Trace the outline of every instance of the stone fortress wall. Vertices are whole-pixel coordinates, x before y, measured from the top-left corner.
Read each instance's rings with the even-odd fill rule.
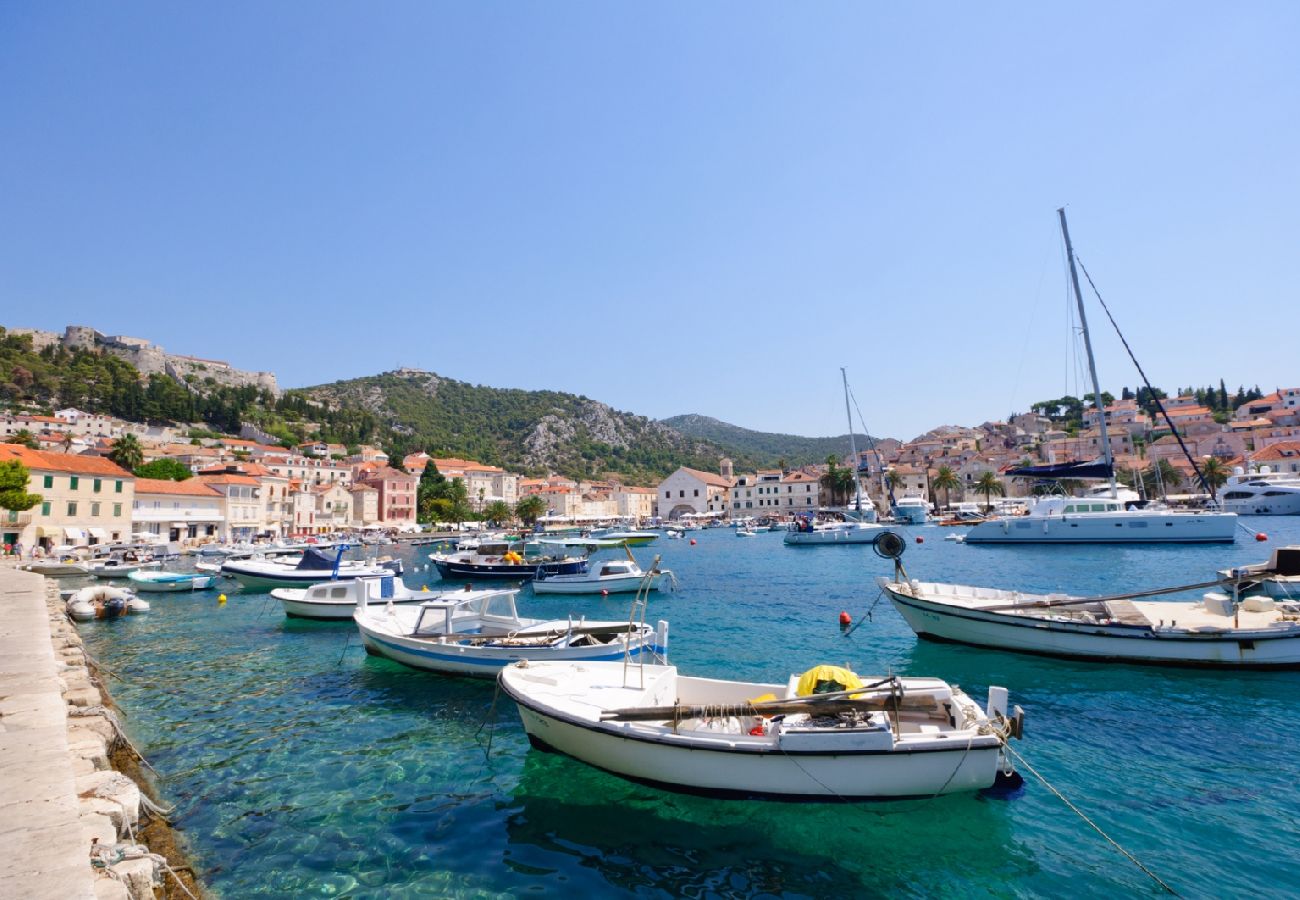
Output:
[[[32,329],[16,328],[8,329],[10,334],[31,336],[33,347],[38,351],[48,346],[60,345],[70,350],[104,350],[125,359],[137,368],[143,377],[152,374],[165,374],[185,383],[187,376],[201,383],[210,377],[219,385],[237,387],[252,386],[270,391],[276,397],[281,393],[273,372],[251,372],[233,368],[226,362],[170,353],[146,340],[123,335],[107,336],[87,326],[68,325],[63,334]]]

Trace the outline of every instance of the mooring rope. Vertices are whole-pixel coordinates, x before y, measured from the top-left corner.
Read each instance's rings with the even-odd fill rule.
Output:
[[[1121,845],[1067,798],[1026,760],[1023,756],[1013,749],[1008,742],[1003,741],[1004,749],[1009,753],[1044,785],[1052,793],[1104,839],[1165,891],[1174,896],[1179,896],[1178,892],[1165,882],[1133,854]]]

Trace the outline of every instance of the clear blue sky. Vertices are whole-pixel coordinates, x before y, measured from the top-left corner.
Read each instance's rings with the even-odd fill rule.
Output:
[[[415,3],[6,3],[0,18],[0,325],[58,328],[70,322],[153,339],[169,349],[277,372],[284,386],[312,384],[410,365],[480,384],[575,391],[651,417],[697,411],[750,427],[816,435],[844,431],[838,367],[845,364],[872,430],[905,438],[941,423],[974,424],[1085,387],[1071,362],[1056,207],[1067,203],[1076,245],[1156,384],[1257,382],[1266,389],[1300,383],[1295,346],[1300,138],[1300,4],[1117,3],[1113,4]],[[1092,316],[1104,389],[1116,390],[1137,378],[1095,305]]]

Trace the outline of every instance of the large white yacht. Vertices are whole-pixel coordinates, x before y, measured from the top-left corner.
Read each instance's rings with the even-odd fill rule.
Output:
[[[1236,467],[1221,491],[1220,499],[1225,510],[1240,514],[1253,515],[1300,515],[1300,475],[1293,473],[1274,472],[1266,465],[1255,472],[1246,473],[1242,467]]]

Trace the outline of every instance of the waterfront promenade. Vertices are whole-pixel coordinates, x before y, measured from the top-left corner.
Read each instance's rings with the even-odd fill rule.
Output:
[[[60,678],[52,642],[43,577],[5,567],[0,569],[0,811],[0,897],[71,898],[95,897],[95,878],[89,862],[89,843],[83,829],[72,756],[68,742],[68,719],[64,696],[66,683]]]

